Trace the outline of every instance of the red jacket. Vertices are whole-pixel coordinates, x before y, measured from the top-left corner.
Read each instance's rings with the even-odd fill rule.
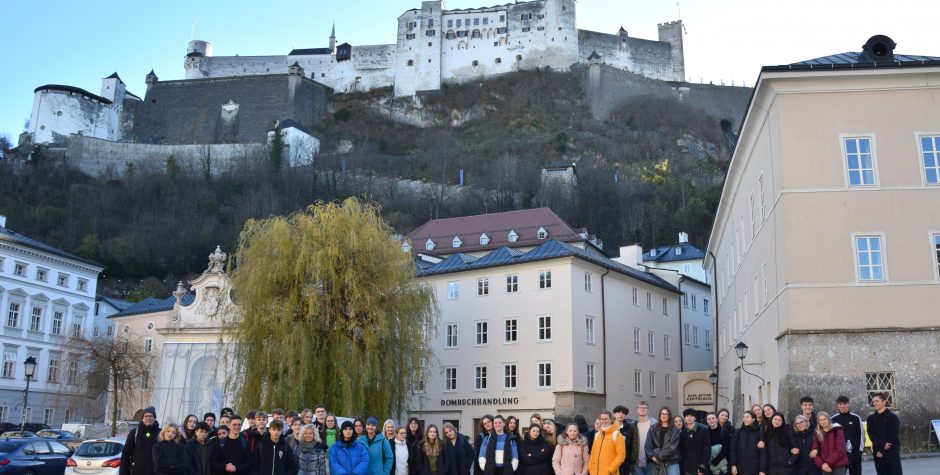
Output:
[[[832,424],[830,430],[825,433],[823,442],[819,440],[818,431],[813,437],[813,449],[818,451],[814,461],[817,467],[821,468],[824,463],[829,465],[832,469],[849,466],[849,462],[846,451],[846,443],[842,427],[838,424]]]

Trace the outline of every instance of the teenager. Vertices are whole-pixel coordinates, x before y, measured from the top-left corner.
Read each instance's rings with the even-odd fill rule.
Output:
[[[143,410],[139,424],[129,432],[122,451],[119,471],[119,475],[153,475],[154,471],[152,452],[153,447],[157,444],[160,428],[156,418],[156,413],[154,407],[148,407]]]
[[[363,434],[357,439],[368,449],[370,462],[369,467],[369,475],[384,475],[391,472],[393,461],[393,457],[390,446],[383,434],[379,433],[378,428],[378,420],[374,417],[369,417],[365,423],[365,429]]]
[[[733,425],[730,421],[730,411],[725,408],[721,408],[718,413],[718,420],[721,427],[727,431],[729,435],[733,436],[735,429]]]
[[[523,438],[519,443],[519,455],[520,461],[518,473],[525,475],[553,475],[553,471],[551,463],[554,449],[547,442],[542,434],[542,427],[536,426],[531,426],[526,432]],[[547,420],[543,422],[543,426],[551,420]]]
[[[625,417],[629,414],[629,409],[621,405],[614,407],[613,413],[615,420],[619,426],[619,431],[624,438],[625,448],[625,460],[621,465],[619,471],[619,475],[631,475],[637,464],[637,459],[639,451],[638,444],[638,439],[635,428],[635,423]]]
[[[789,427],[786,425],[784,415],[778,412],[771,417],[771,425],[763,432],[765,447],[762,457],[762,470],[769,475],[793,475],[798,461],[798,449],[792,439]]]
[[[754,414],[757,425],[762,427],[764,424],[764,415],[762,406],[759,404],[753,404],[750,411]]]
[[[761,468],[761,452],[763,444],[761,432],[755,412],[747,411],[742,415],[742,424],[734,433],[729,453],[729,460],[732,475],[763,475]]]
[[[283,435],[291,449],[296,453],[296,450],[302,438],[301,433],[303,426],[299,418],[295,417],[289,418],[285,416],[285,420],[290,419],[291,421],[290,429]]]
[[[659,465],[667,475],[680,475],[680,455],[679,451],[680,431],[675,425],[674,418],[669,407],[662,407],[659,413],[657,423],[651,427],[646,443],[645,450],[647,457],[647,464],[652,463]]]
[[[590,452],[589,467],[589,475],[614,475],[619,473],[619,468],[626,458],[625,447],[622,436],[619,431],[619,427],[613,419],[612,414],[608,411],[602,411],[598,417],[600,427],[594,438],[593,446]]]
[[[281,419],[274,419],[269,424],[266,435],[260,442],[256,449],[257,457],[256,465],[258,475],[297,475],[296,459],[290,447],[283,436],[284,427]]]
[[[633,471],[633,475],[652,475],[653,464],[647,464],[647,459],[645,451],[645,446],[650,428],[654,423],[649,417],[649,404],[645,401],[641,401],[637,406],[637,419],[634,423],[634,439],[637,445],[636,466]]]
[[[297,475],[327,475],[326,461],[325,446],[319,438],[319,432],[316,426],[312,424],[299,427],[296,434],[298,442],[294,451],[297,468]],[[300,418],[294,418],[295,422],[299,424]]]
[[[835,424],[842,426],[846,441],[846,449],[849,460],[848,473],[851,475],[861,475],[862,471],[861,466],[862,455],[865,447],[864,443],[865,441],[862,426],[861,418],[857,415],[851,412],[848,397],[841,394],[836,400],[838,413],[832,416],[831,421]]]
[[[486,414],[481,418],[479,430],[475,438],[473,446],[475,451],[474,456],[474,475],[483,475],[483,470],[479,463],[479,460],[481,456],[480,450],[483,438],[489,435],[493,429],[493,415]]]
[[[763,417],[761,419],[761,429],[764,430],[771,426],[772,420],[773,415],[778,412],[774,405],[767,403],[762,408]]]
[[[180,432],[180,436],[185,440],[189,440],[193,438],[196,424],[199,422],[197,416],[193,414],[185,416]]]
[[[557,443],[557,438],[559,430],[554,420],[550,419],[545,419],[542,424],[540,428],[540,434],[545,442],[547,443],[552,450],[554,450],[554,448]]]
[[[215,413],[211,412],[208,412],[204,414],[203,418],[203,422],[205,422],[211,427],[216,427],[215,425],[216,421],[216,417]]]
[[[451,473],[453,463],[450,457],[450,453],[447,449],[443,440],[440,438],[438,428],[434,425],[429,425],[425,432],[423,440],[418,444],[415,451],[417,460],[415,464],[416,468],[416,475],[447,475]]]
[[[312,418],[308,416],[309,421],[304,423],[304,425],[312,423],[318,429],[321,440],[325,439],[325,420],[328,412],[323,404],[317,404],[314,409],[312,413]]]
[[[336,416],[330,412],[325,419],[325,429],[322,431],[325,435],[323,442],[327,451],[327,458],[329,448],[335,443],[339,436],[339,427],[337,424]]]
[[[708,473],[715,475],[725,475],[729,472],[728,458],[731,440],[731,435],[725,428],[721,426],[719,418],[716,414],[712,413],[707,415],[706,421],[709,434],[709,441],[711,445],[709,456]]]
[[[505,421],[502,416],[498,415],[493,418],[492,426],[494,430],[482,439],[478,457],[478,464],[485,475],[512,475],[519,467],[519,455],[517,441],[514,436],[505,432]]]
[[[354,434],[357,439],[365,435],[365,421],[361,418],[356,417],[353,421]]]
[[[209,462],[212,475],[235,475],[251,474],[254,468],[254,457],[249,449],[247,439],[239,433],[242,426],[242,418],[238,415],[232,415],[230,422],[227,437],[218,439],[213,445],[210,451]]]
[[[358,442],[354,435],[354,430],[352,422],[346,421],[342,423],[339,437],[335,444],[329,449],[329,471],[330,475],[367,475],[369,470],[369,453],[365,446]]]
[[[811,430],[815,431],[816,427],[817,416],[814,411],[815,403],[813,398],[808,396],[804,396],[800,398],[801,413],[809,422],[810,420]]]
[[[452,467],[456,470],[456,475],[469,475],[472,465],[473,467],[474,452],[466,436],[458,432],[452,423],[447,422],[443,424],[444,441],[445,441],[447,450],[449,450],[451,454]]]
[[[569,424],[564,433],[560,436],[552,458],[552,463],[554,475],[588,475],[588,469],[589,455],[586,437],[580,433],[580,428],[578,424]]]
[[[518,439],[521,439],[522,437],[521,429],[518,418],[514,416],[510,416],[506,418],[506,432],[511,434]]]
[[[684,425],[680,434],[680,440],[678,448],[680,459],[680,472],[685,475],[695,475],[707,473],[710,463],[711,444],[708,428],[696,421],[696,410],[688,408],[683,411]]]
[[[188,471],[188,467],[184,450],[179,433],[178,427],[174,424],[167,424],[159,433],[159,441],[152,449],[152,455],[155,475],[185,475]]]
[[[817,467],[826,474],[845,475],[849,464],[843,431],[841,425],[831,423],[829,414],[825,412],[820,412],[817,417],[817,429],[816,427],[812,454]]]
[[[193,432],[193,437],[187,441],[184,447],[185,458],[188,468],[187,475],[210,475],[211,471],[209,465],[209,456],[211,451],[212,443],[209,437],[211,429],[207,423],[203,422],[197,423]]]

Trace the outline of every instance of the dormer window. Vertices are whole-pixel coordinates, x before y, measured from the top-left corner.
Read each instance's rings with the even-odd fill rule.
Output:
[[[425,248],[428,251],[430,251],[434,249],[436,245],[433,240],[429,239],[426,241]]]
[[[675,255],[678,255],[676,256],[682,255],[682,248],[676,248],[675,251]]]
[[[545,227],[540,227],[538,231],[537,232],[537,238],[541,240],[546,239],[548,236],[548,231],[543,228]]]
[[[459,236],[455,236],[452,241],[452,247],[455,248],[459,248],[462,244],[463,242]]]
[[[405,240],[402,244],[402,250],[405,254],[406,253],[410,252],[410,244],[406,241]]]
[[[654,249],[650,251],[650,256],[652,257],[656,257],[657,253],[658,252]]]
[[[481,234],[479,242],[481,246],[485,246],[489,244],[490,240],[490,238],[486,233],[482,233],[484,234]]]
[[[511,230],[508,235],[508,241],[512,243],[513,242],[517,242],[519,237],[517,233],[513,230]]]

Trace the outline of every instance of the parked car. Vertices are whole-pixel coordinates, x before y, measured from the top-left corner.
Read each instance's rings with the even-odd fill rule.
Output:
[[[54,441],[37,438],[16,438],[0,440],[0,474],[7,475],[63,475],[67,461],[71,452],[66,446]]]
[[[35,438],[39,438],[39,436],[33,432],[29,431],[20,431],[16,430],[14,431],[8,431],[0,434],[0,439],[12,439]]]
[[[36,435],[45,439],[55,440],[64,445],[74,452],[79,446],[83,440],[70,431],[62,430],[47,429],[36,432]]]
[[[118,475],[125,439],[118,438],[87,440],[82,442],[73,455],[67,460],[64,475]]]
[[[20,426],[19,424],[15,424],[8,422],[0,422],[0,434],[9,431],[19,430]]]

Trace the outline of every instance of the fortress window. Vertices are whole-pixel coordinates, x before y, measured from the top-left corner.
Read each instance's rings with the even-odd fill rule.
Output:
[[[414,40],[416,36],[414,33],[410,33],[412,34],[406,34],[406,39],[409,40]]]
[[[446,39],[447,39],[451,40],[456,38],[456,33],[452,31],[448,31],[446,34]]]
[[[434,19],[429,19],[428,22],[428,28],[433,28],[434,26]]]
[[[522,32],[528,32],[532,29],[529,27],[523,27],[522,30]]]
[[[540,19],[544,19],[544,15],[538,15],[538,17],[536,18]],[[531,18],[531,15],[530,16]]]
[[[539,26],[541,27],[537,27],[537,31],[544,31],[545,29],[546,28]]]
[[[428,47],[432,47],[433,46],[433,42],[428,42]]]
[[[482,38],[482,34],[481,34],[480,30],[473,30],[472,34],[472,38],[476,38],[477,39]]]
[[[507,32],[507,28],[505,27],[500,27],[498,28],[497,29],[497,34],[506,34]]]
[[[56,114],[58,116],[62,116],[62,111],[57,111]]]
[[[454,23],[454,20],[448,20],[447,24],[448,28],[452,28]]]
[[[478,60],[474,60],[473,62],[472,60],[472,66],[476,67],[477,66],[479,65],[479,61]]]
[[[483,18],[483,26],[488,25],[488,18]]]
[[[435,36],[436,34],[436,30],[431,29],[426,31],[426,36],[431,37]]]
[[[457,37],[464,38],[468,36],[468,32],[466,30],[462,30],[457,32]]]
[[[480,19],[478,18],[474,18],[474,26],[479,26],[480,22]]]
[[[497,57],[495,60],[496,65],[501,63],[501,58]]]
[[[499,20],[500,23],[505,22],[505,15],[500,15]]]
[[[462,21],[461,19],[457,19],[456,22],[456,27],[461,27],[462,25]]]
[[[494,42],[494,47],[499,46],[499,42],[497,41],[498,42]]]
[[[516,61],[519,62],[523,61],[522,60],[522,55],[517,55],[516,57]]]
[[[408,60],[407,63],[408,66],[414,66],[414,60]]]

